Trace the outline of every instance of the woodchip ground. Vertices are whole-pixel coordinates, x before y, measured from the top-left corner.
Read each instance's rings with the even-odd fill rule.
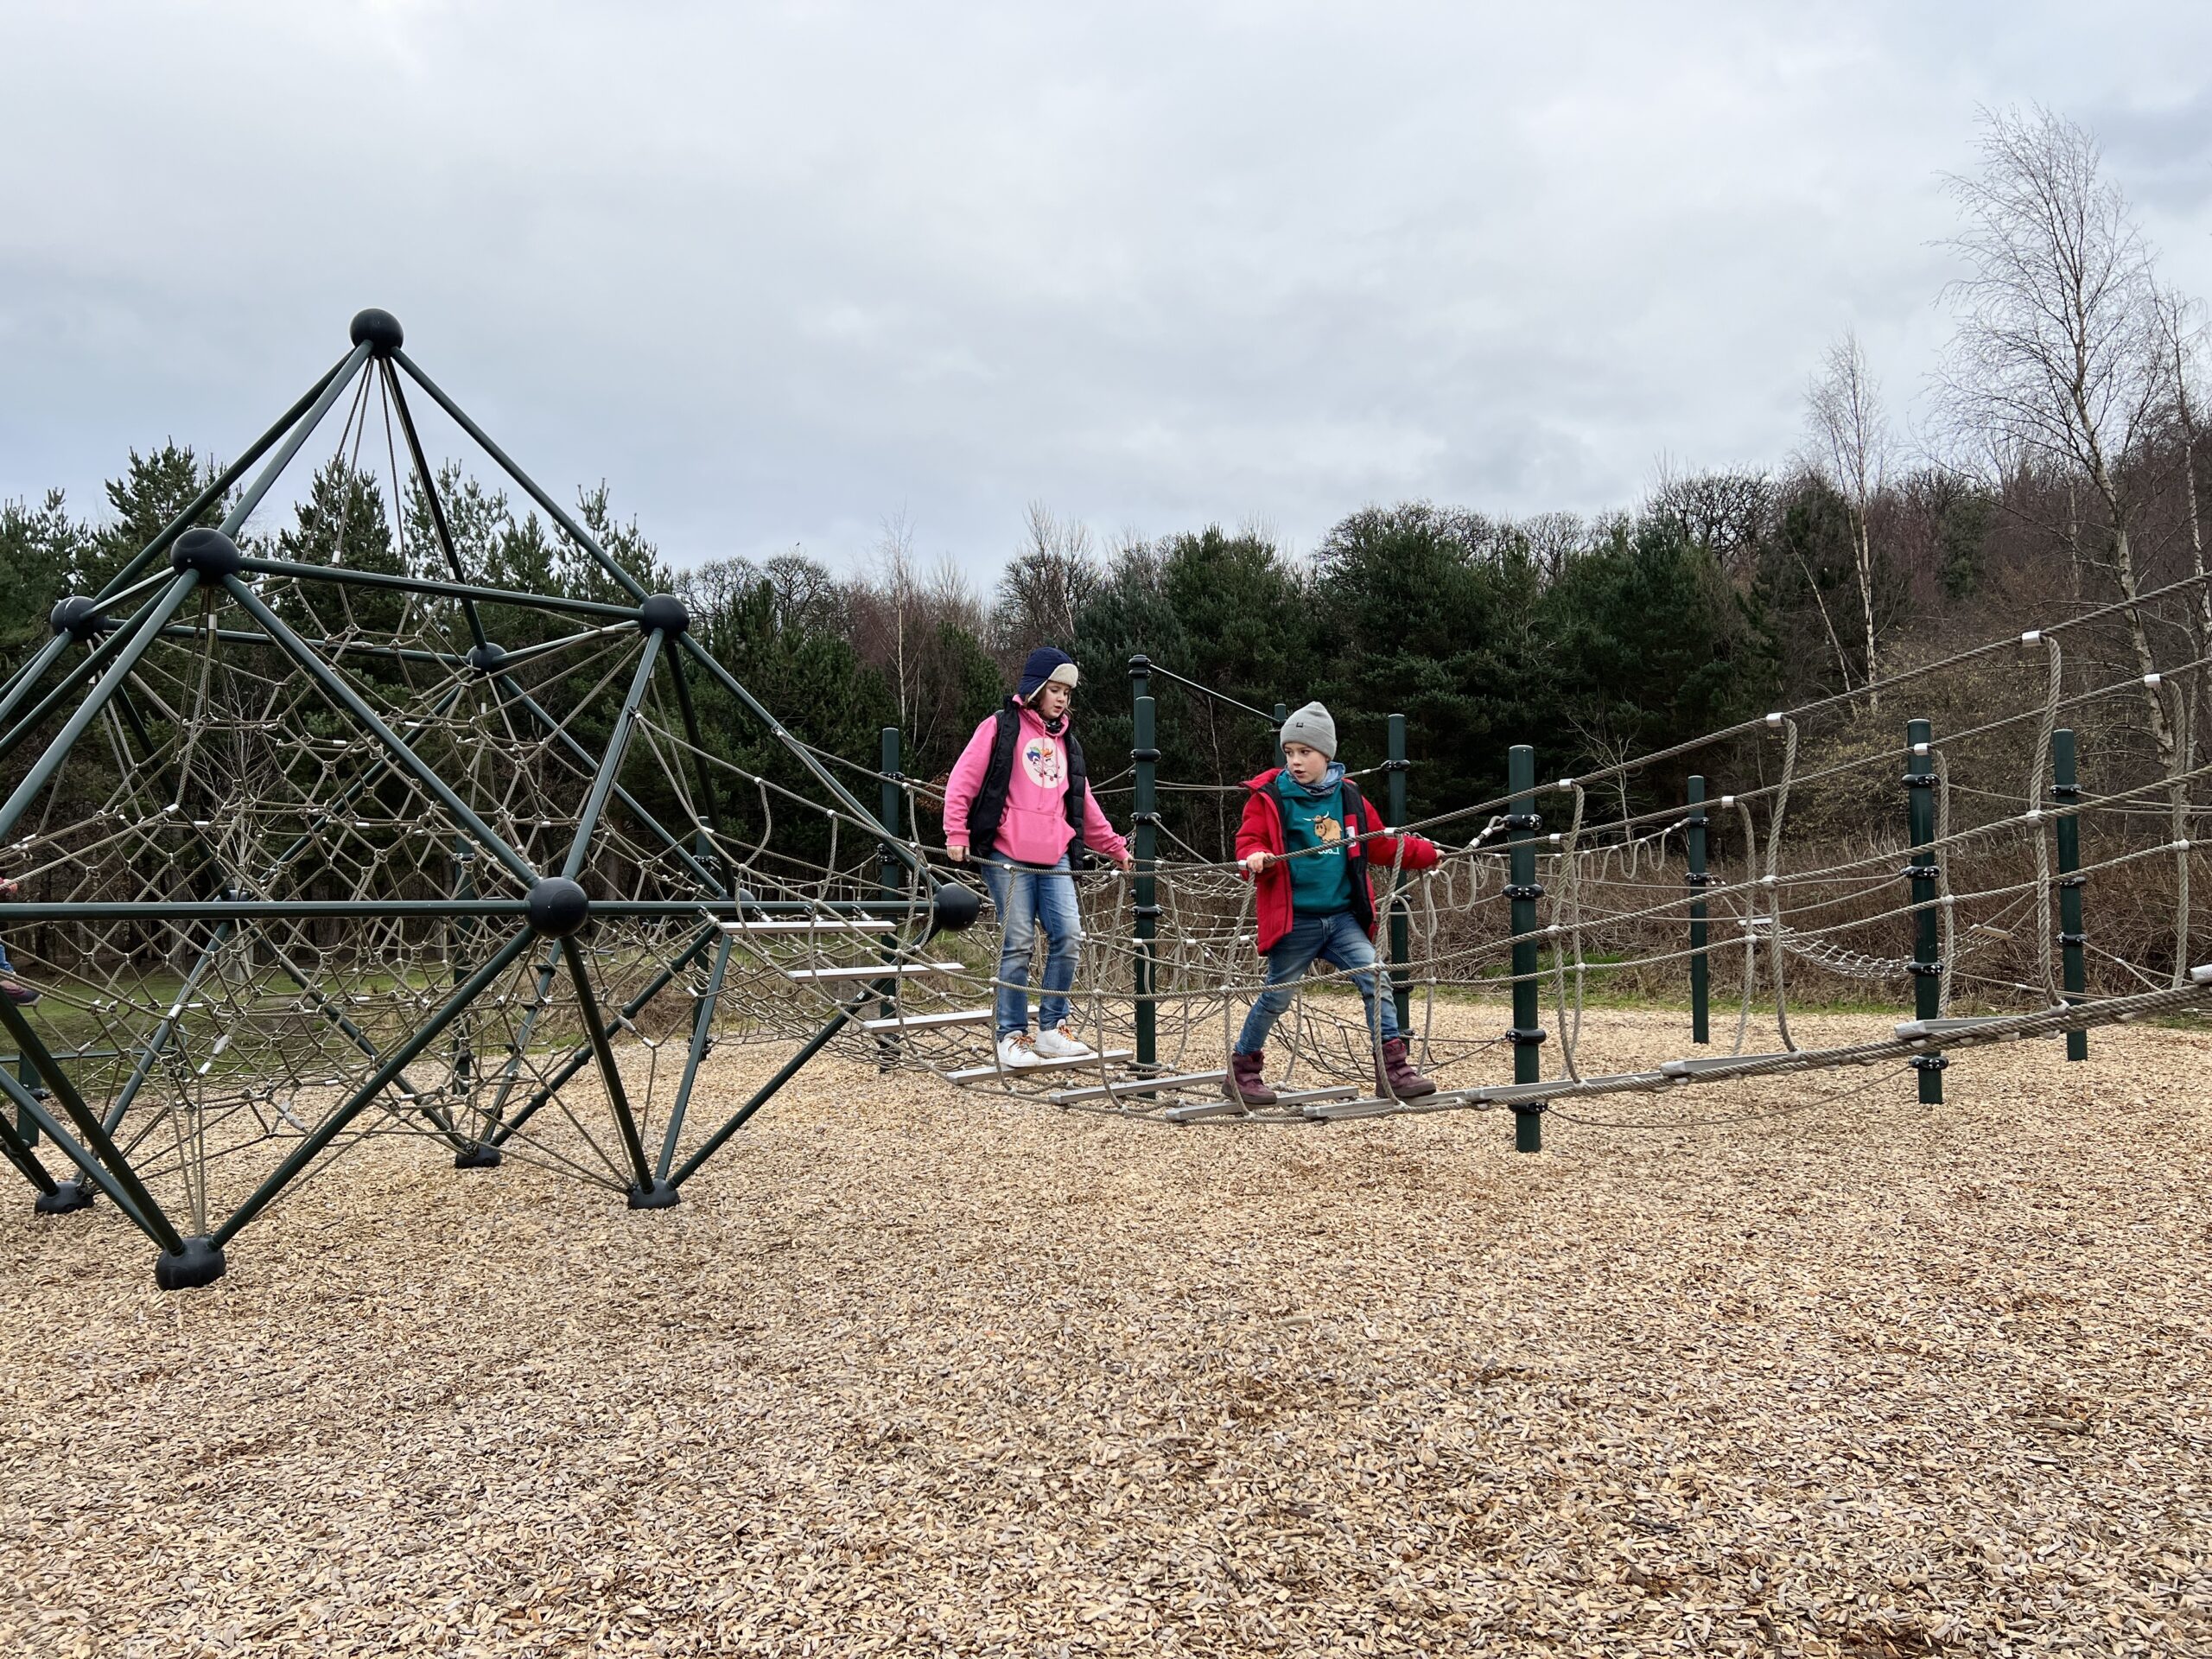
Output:
[[[0,1233],[9,1312],[0,1332],[0,1652],[25,1655],[1491,1653],[1859,1655],[2212,1652],[2212,1403],[2207,1390],[2212,1041],[2190,1030],[2095,1033],[2090,1064],[2067,1067],[2051,1041],[1973,1052],[1948,1073],[1952,1104],[1919,1108],[1903,1071],[1775,1079],[1574,1116],[1738,1122],[1643,1132],[1550,1120],[1541,1157],[1515,1156],[1503,1113],[1242,1132],[1069,1117],[836,1061],[810,1068],[668,1211],[647,1214],[525,1166],[456,1173],[428,1142],[379,1138],[284,1199],[234,1245],[229,1277],[189,1294],[155,1291],[148,1248],[110,1210],[36,1220],[19,1194]],[[1585,1031],[1585,1068],[1642,1065],[1685,1051],[1681,1017],[1606,1012]],[[731,1098],[774,1054],[718,1056],[705,1086]],[[1866,1035],[1879,1020],[1798,1016],[1801,1042]],[[1449,1016],[1486,1033],[1500,1011],[1463,1007]]]

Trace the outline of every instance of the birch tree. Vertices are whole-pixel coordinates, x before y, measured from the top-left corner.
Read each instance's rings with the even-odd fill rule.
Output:
[[[2139,673],[2158,671],[2141,604],[2137,537],[2143,504],[2136,480],[2175,403],[2173,358],[2164,344],[2152,253],[2120,188],[2102,176],[2096,141],[2081,126],[2042,109],[1985,115],[1980,172],[1948,181],[1966,224],[1951,245],[1968,269],[1952,286],[1959,324],[1942,375],[1954,419],[1996,448],[2048,462],[2079,481],[2085,495],[2082,561],[2109,574]],[[2176,739],[2157,688],[2144,687],[2146,721],[2164,761],[2172,764]]]
[[[1869,690],[1869,712],[1878,711],[1878,674],[1874,560],[1871,522],[1872,505],[1886,487],[1892,446],[1891,434],[1876,386],[1854,332],[1848,329],[1831,348],[1808,391],[1807,407],[1810,441],[1807,466],[1827,479],[1845,502],[1861,613],[1864,681]]]

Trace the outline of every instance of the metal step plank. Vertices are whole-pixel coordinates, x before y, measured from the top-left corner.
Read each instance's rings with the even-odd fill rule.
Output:
[[[720,930],[733,935],[786,935],[833,932],[874,934],[895,933],[903,924],[892,919],[877,922],[825,918],[821,920],[786,919],[719,922]]]
[[[1221,1084],[1227,1075],[1223,1071],[1153,1077],[1134,1077],[1125,1080],[1117,1079],[1111,1087],[1098,1085],[1053,1094],[1047,1097],[1055,1104],[1066,1105],[1090,1100],[1157,1093],[1175,1089]]]
[[[862,980],[962,971],[963,965],[957,962],[890,963],[887,964],[861,964],[814,969],[785,969],[786,978],[800,982]]]
[[[1134,1050],[1107,1050],[1103,1053],[1061,1059],[1041,1059],[1033,1065],[1001,1068],[995,1065],[969,1068],[944,1074],[946,1081],[963,1085],[976,1082],[998,1079],[1002,1076],[1008,1080],[1015,1080],[1029,1074],[1047,1070],[1060,1070],[1127,1060],[1134,1058]]]
[[[864,1030],[877,1033],[893,1033],[985,1023],[994,1019],[994,1009],[988,1008],[933,1013],[897,1018],[876,1018],[858,1022]]]

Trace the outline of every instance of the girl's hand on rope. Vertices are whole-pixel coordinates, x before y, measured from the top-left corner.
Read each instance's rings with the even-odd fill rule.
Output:
[[[969,849],[967,843],[949,843],[945,851],[950,860],[956,864],[964,864],[967,861]]]
[[[1133,871],[1135,861],[1134,855],[1126,850],[1118,855],[1113,855],[1111,861],[1120,871],[1126,874]]]
[[[1262,873],[1274,860],[1274,855],[1264,850],[1253,852],[1242,861],[1244,867],[1250,874],[1255,876]]]

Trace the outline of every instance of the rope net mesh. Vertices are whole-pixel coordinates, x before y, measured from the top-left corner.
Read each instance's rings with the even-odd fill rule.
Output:
[[[1947,1049],[2185,1008],[2212,989],[2192,976],[2189,882],[2199,766],[2186,740],[2154,776],[2061,804],[2049,785],[2054,731],[2102,699],[2141,696],[2138,681],[2067,693],[2053,634],[2024,643],[2009,711],[1918,756],[1887,743],[1801,769],[1800,727],[1839,717],[1827,704],[1703,741],[1752,781],[1709,801],[1710,878],[1691,884],[1685,810],[1647,805],[1658,760],[1678,779],[1700,745],[1537,786],[1538,931],[1516,941],[1509,924],[1508,801],[1478,802],[1408,827],[1440,846],[1433,870],[1376,864],[1377,910],[1404,918],[1404,951],[1382,969],[1405,993],[1412,1058],[1440,1087],[1419,1101],[1377,1090],[1375,1037],[1345,971],[1316,963],[1269,1041],[1278,1106],[1230,1115],[1218,1085],[1238,1024],[1263,984],[1249,879],[1182,844],[1156,863],[1157,938],[1139,938],[1131,880],[1109,869],[1084,875],[1074,1014],[1094,1054],[1031,1071],[1001,1066],[991,1044],[998,929],[938,930],[945,887],[970,881],[931,845],[924,785],[840,760],[855,781],[898,791],[889,830],[682,627],[646,626],[645,598],[581,528],[561,524],[607,570],[607,601],[498,588],[419,527],[439,485],[393,449],[381,501],[399,556],[373,568],[340,528],[306,565],[254,550],[234,574],[139,562],[96,626],[50,649],[0,692],[0,732],[58,683],[68,692],[7,744],[0,868],[18,888],[0,924],[16,978],[40,992],[0,1068],[13,1116],[7,1155],[43,1193],[65,1174],[101,1185],[148,1233],[228,1236],[276,1197],[372,1135],[429,1137],[465,1163],[511,1157],[634,1198],[679,1184],[766,1096],[739,1098],[802,1044],[1060,1109],[1153,1120],[1250,1123],[1512,1107],[1846,1066],[1895,1065],[1932,1046],[1924,1027],[1845,1048],[1802,1049],[1789,1028],[1793,995],[1905,1001],[1918,916],[1939,918],[1940,1018],[1964,995],[1984,1013],[1939,1034]],[[2060,990],[2051,834],[2060,810],[2080,812],[2089,850],[2080,879],[2145,863],[2171,870],[2171,961],[2099,960],[2085,992]],[[1669,983],[1691,960],[1690,906],[1705,904],[1722,1052],[1647,1074],[1588,1076],[1577,1062],[1585,1010],[1613,986]],[[1536,945],[1551,1067],[1540,1084],[1508,1085],[1504,1008],[1516,943]],[[364,433],[408,422],[396,370],[360,376],[338,447],[359,462]],[[754,770],[701,728],[692,688],[715,686],[715,718],[758,718],[779,761]],[[560,880],[582,887],[590,917],[576,931],[533,925],[531,907]],[[1910,845],[1898,790],[1901,772],[1933,776],[1935,834]],[[1843,798],[1863,803],[1856,842],[1800,833],[1798,815]],[[1447,1035],[1441,1003],[1501,998],[1496,1036]],[[1155,1052],[1139,1065],[1139,959],[1150,963]],[[1936,870],[1934,899],[1911,898],[1905,867]]]

